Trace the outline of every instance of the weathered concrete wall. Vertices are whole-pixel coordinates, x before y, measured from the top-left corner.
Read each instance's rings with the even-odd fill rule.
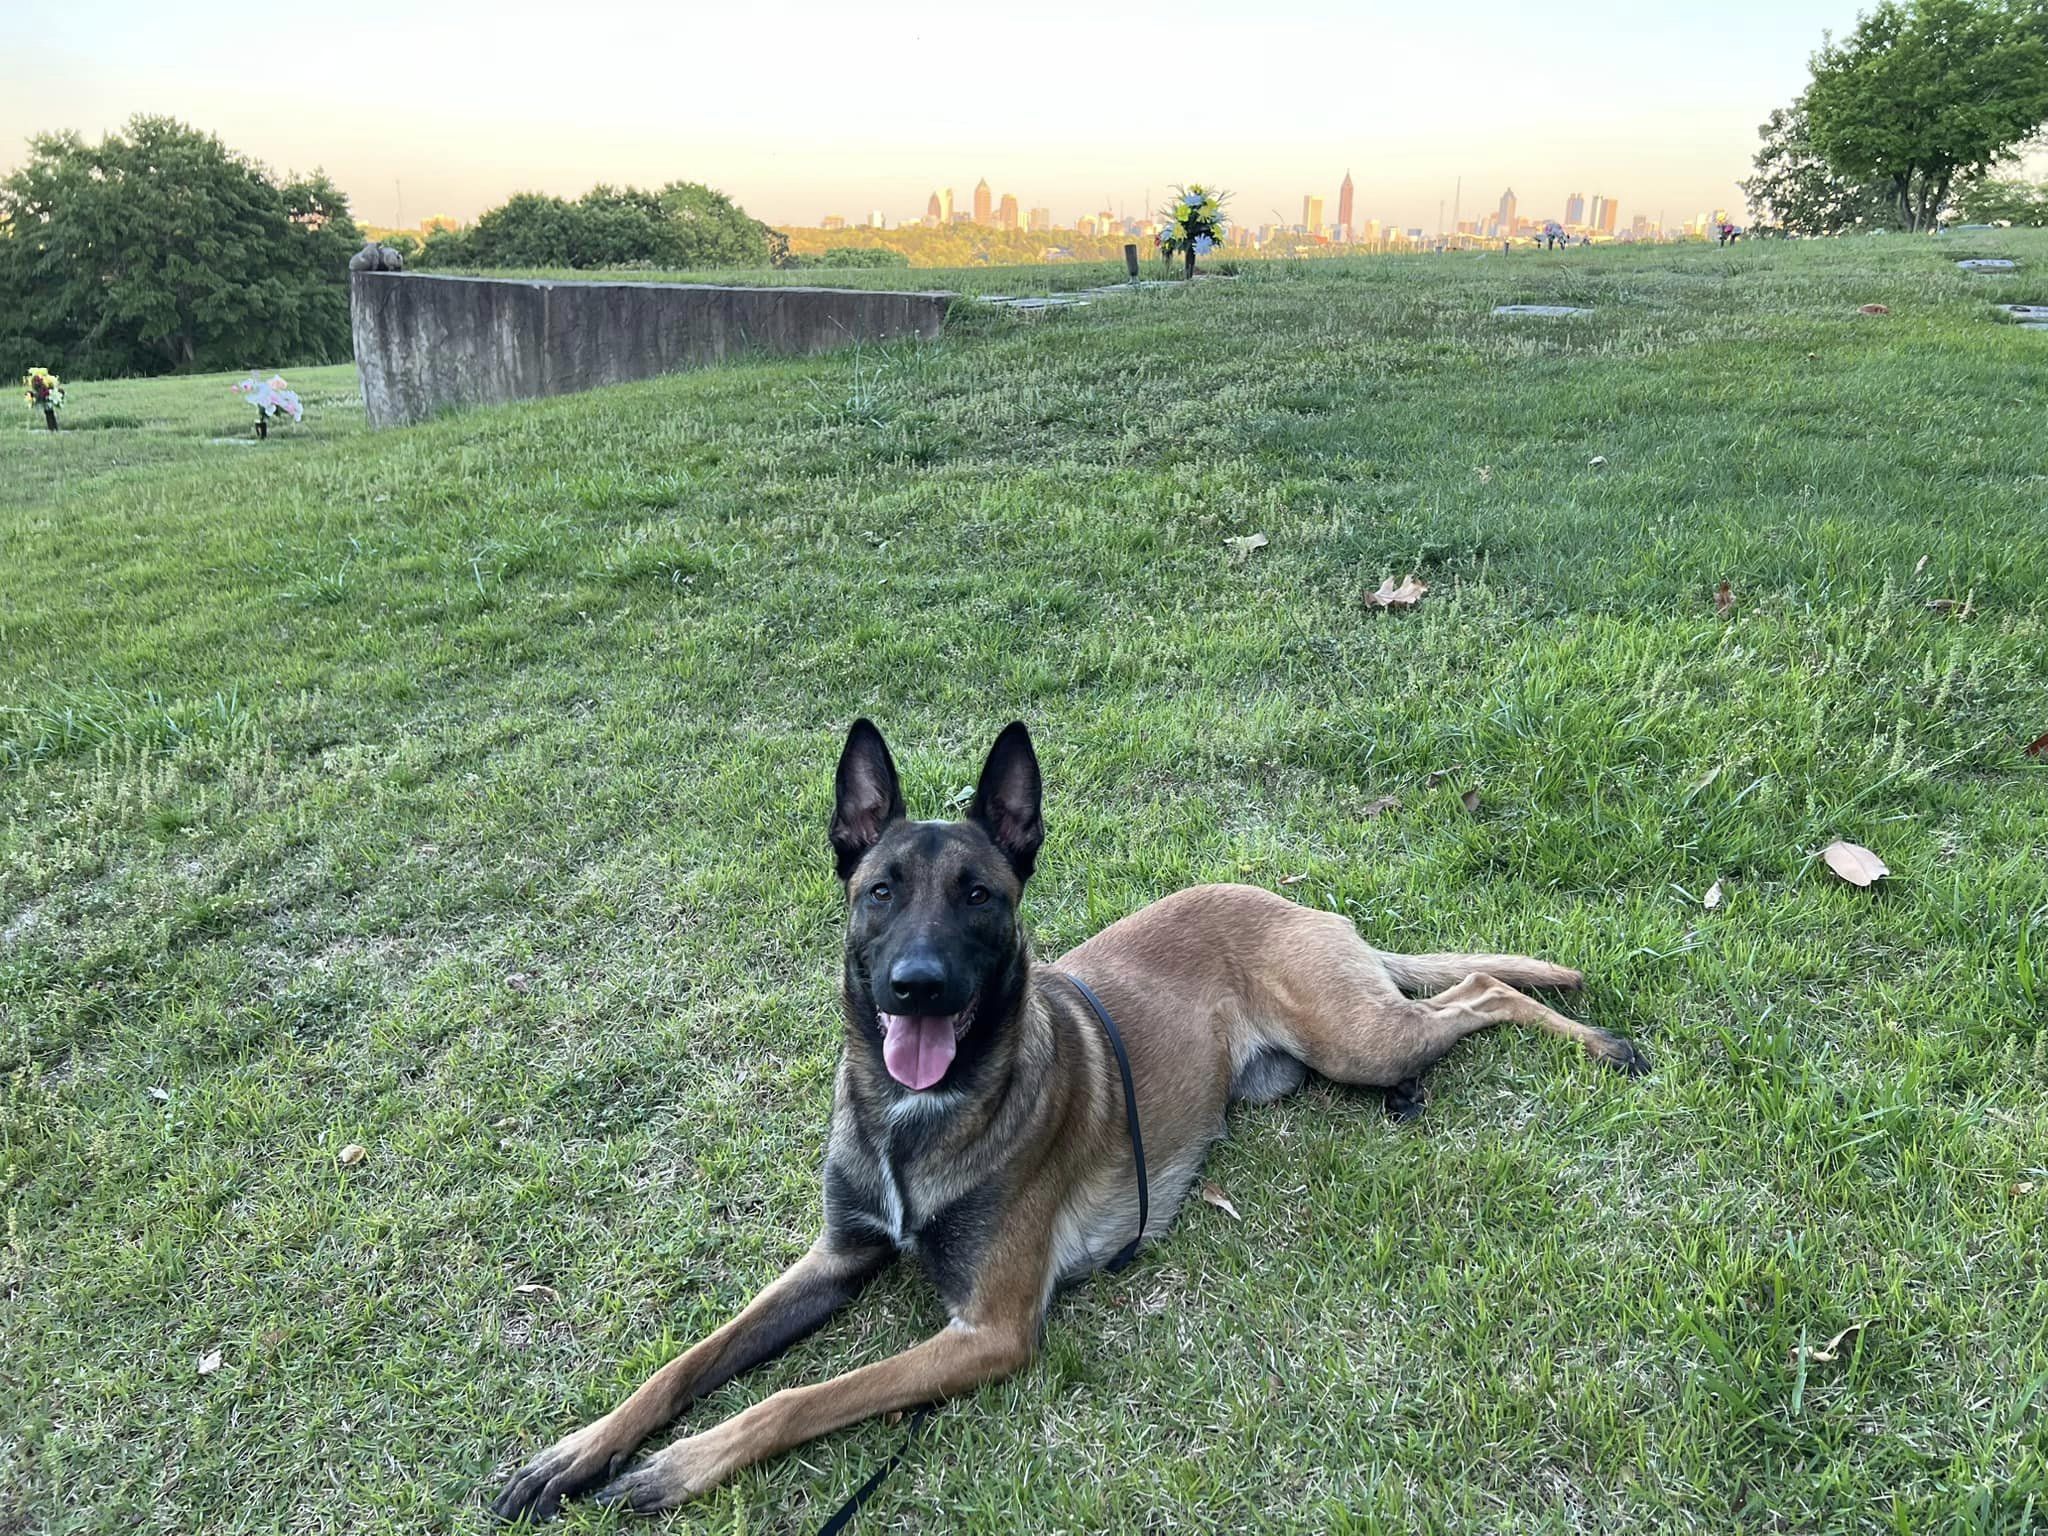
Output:
[[[405,272],[359,271],[350,276],[354,349],[371,426],[408,425],[444,409],[569,393],[712,363],[747,350],[806,355],[853,343],[940,335],[953,294],[930,292],[887,292],[801,287],[746,288],[675,284],[494,279]]]

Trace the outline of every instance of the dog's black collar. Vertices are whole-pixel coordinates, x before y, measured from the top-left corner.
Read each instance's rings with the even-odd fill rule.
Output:
[[[1115,1055],[1121,1078],[1127,1118],[1127,1126],[1132,1146],[1138,1187],[1139,1209],[1137,1232],[1130,1241],[1105,1267],[1111,1274],[1120,1271],[1132,1261],[1145,1233],[1149,1212],[1149,1189],[1133,1077],[1126,1049],[1110,1013],[1095,992],[1083,981],[1069,972],[1052,972],[1077,989],[1101,1023]]]

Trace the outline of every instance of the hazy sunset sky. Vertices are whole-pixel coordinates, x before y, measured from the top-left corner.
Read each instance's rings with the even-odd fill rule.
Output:
[[[324,167],[350,195],[359,220],[382,224],[402,220],[472,215],[522,189],[577,195],[595,182],[709,181],[773,224],[815,224],[823,214],[917,218],[931,190],[950,184],[964,203],[978,177],[1067,223],[1110,202],[1134,214],[1184,178],[1229,187],[1240,220],[1299,219],[1303,192],[1334,196],[1347,166],[1357,182],[1357,215],[1432,228],[1462,174],[1464,215],[1490,208],[1512,184],[1525,214],[1558,214],[1569,191],[1617,197],[1624,223],[1640,211],[1677,221],[1738,200],[1761,120],[1798,91],[1823,30],[1853,25],[1856,0],[1756,0],[1647,4],[1640,0],[1333,5],[1319,0],[1117,5],[758,4],[334,5],[230,9],[96,2],[17,9],[0,44],[0,171],[18,164],[31,131],[72,127],[94,139],[138,111],[176,115],[279,170]]]

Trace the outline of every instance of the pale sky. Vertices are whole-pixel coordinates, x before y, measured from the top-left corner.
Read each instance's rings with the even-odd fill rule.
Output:
[[[964,207],[978,177],[1067,223],[1106,204],[1136,214],[1183,179],[1222,185],[1240,221],[1299,220],[1304,191],[1324,194],[1329,218],[1346,168],[1357,183],[1357,216],[1433,229],[1462,175],[1464,216],[1485,211],[1512,184],[1525,215],[1559,215],[1570,191],[1618,198],[1624,226],[1638,211],[1678,221],[1738,200],[1761,120],[1797,93],[1824,30],[1853,26],[1857,0],[1596,0],[1330,3],[1326,0],[968,6],[913,0],[694,4],[304,4],[236,9],[97,0],[13,7],[0,40],[0,172],[19,164],[30,132],[68,126],[94,139],[138,111],[176,115],[279,170],[325,168],[349,194],[359,220],[394,224],[435,213],[466,219],[521,189],[576,196],[596,182],[708,181],[772,224],[815,224],[824,214],[916,219],[932,189],[952,185]]]

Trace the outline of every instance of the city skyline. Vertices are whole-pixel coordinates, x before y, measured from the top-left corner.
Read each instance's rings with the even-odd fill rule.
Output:
[[[513,6],[449,0],[416,18],[270,14],[261,28],[194,30],[167,8],[110,0],[98,7],[40,10],[0,59],[0,172],[22,163],[28,134],[69,128],[94,139],[141,111],[178,116],[279,171],[327,170],[364,222],[408,226],[437,213],[466,222],[521,190],[576,197],[593,185],[705,181],[771,224],[809,226],[830,210],[857,224],[878,207],[899,222],[921,207],[940,161],[963,194],[981,177],[1062,224],[1105,207],[1129,217],[1187,178],[1231,188],[1242,218],[1298,209],[1306,188],[1342,209],[1337,173],[1350,166],[1357,187],[1353,217],[1433,229],[1456,187],[1515,186],[1530,207],[1561,208],[1575,186],[1628,188],[1632,207],[1672,211],[1730,204],[1756,146],[1756,125],[1797,93],[1823,30],[1853,24],[1858,0],[1726,0],[1642,10],[1615,0],[1564,0],[1535,19],[1505,0],[1477,0],[1454,17],[1385,3],[1283,0],[1248,26],[1239,10],[1206,0],[1103,11],[1049,0],[1032,25],[1088,40],[1088,71],[1049,71],[1000,111],[980,92],[944,88],[968,57],[997,56],[1016,42],[1013,20],[912,0],[881,0],[861,12],[792,0],[779,12],[802,43],[763,50],[748,16],[613,3],[588,7],[590,25],[533,48]],[[1223,97],[1297,70],[1302,57],[1372,59],[1365,88],[1293,94],[1278,112],[1203,111],[1175,119],[1167,148],[1129,130],[1127,113],[1099,83],[1156,74],[1166,23],[1174,52],[1216,60]],[[691,55],[724,61],[678,92],[673,48],[687,42]],[[849,78],[881,87],[849,117],[842,90]]]

